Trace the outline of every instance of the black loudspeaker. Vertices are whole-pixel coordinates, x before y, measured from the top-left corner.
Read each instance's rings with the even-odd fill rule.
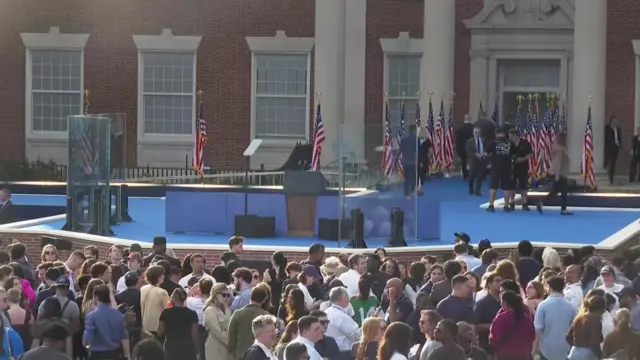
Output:
[[[72,242],[69,240],[48,236],[42,236],[41,239],[41,248],[43,248],[47,245],[51,245],[55,246],[58,250],[65,251],[71,251],[72,249]]]
[[[407,245],[404,236],[404,213],[402,209],[397,207],[391,209],[390,221],[391,225],[391,229],[390,240],[388,244],[391,247],[406,247]]]
[[[336,241],[341,239],[345,239],[349,237],[349,222],[351,221],[345,220],[341,221],[338,219],[318,218],[318,231],[317,238],[324,240],[331,240]],[[342,227],[342,231],[340,233],[339,228]]]
[[[237,235],[250,238],[258,238],[275,237],[275,217],[262,217],[255,215],[236,215],[234,223],[234,235]]]
[[[61,230],[71,231],[73,230],[74,214],[75,211],[73,198],[71,196],[67,196],[66,199],[66,221],[62,229]]]
[[[364,238],[364,216],[363,212],[359,209],[351,209],[351,220],[352,224],[351,229],[351,239],[347,247],[354,248],[367,248]]]
[[[132,222],[133,220],[130,215],[129,212],[128,205],[129,207],[129,196],[128,185],[124,184],[120,185],[120,198],[121,204],[120,202],[121,220],[123,222]]]

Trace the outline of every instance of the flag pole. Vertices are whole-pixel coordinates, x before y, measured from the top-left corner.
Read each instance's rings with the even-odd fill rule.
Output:
[[[197,93],[198,100],[197,111],[197,115],[198,119],[197,124],[198,141],[196,145],[199,150],[198,153],[198,159],[196,159],[197,170],[200,177],[200,182],[202,186],[204,184],[203,163],[203,153],[202,155],[203,148],[200,144],[202,140],[200,130],[200,123],[202,116],[201,110],[202,108],[204,92],[202,90],[198,90]]]
[[[583,191],[587,193],[587,186],[586,188],[587,178],[589,175],[591,165],[591,161],[588,161],[587,157],[586,156],[586,146],[584,138],[583,140],[583,154],[584,160],[585,167],[584,165],[585,170],[583,176]],[[589,95],[588,98],[588,111],[590,111],[591,105],[591,95]],[[593,150],[590,155],[593,156]],[[593,145],[593,141],[592,139],[592,143]],[[595,183],[594,186],[595,188]]]

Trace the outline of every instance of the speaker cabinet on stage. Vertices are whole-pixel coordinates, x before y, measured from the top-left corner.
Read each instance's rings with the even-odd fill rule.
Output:
[[[262,238],[275,237],[276,234],[275,229],[275,217],[262,217],[255,215],[235,215],[234,234],[237,235],[250,238]]]
[[[349,232],[351,220],[346,219],[341,222],[337,219],[318,218],[318,231],[317,238],[324,240],[332,240],[336,241],[342,239],[347,239],[349,236]],[[342,228],[342,232],[339,231],[340,227]]]
[[[326,192],[325,179],[322,173],[313,171],[285,171],[284,176],[284,183],[283,190],[285,194],[288,231],[288,236],[297,236],[310,237],[314,235],[317,203],[317,197]]]

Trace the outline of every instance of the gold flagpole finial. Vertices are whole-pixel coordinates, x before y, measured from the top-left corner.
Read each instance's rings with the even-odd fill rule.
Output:
[[[385,100],[388,101],[389,96],[387,91],[386,93],[385,91]]]
[[[85,88],[84,95],[84,99],[86,104],[88,105],[90,102],[90,90],[86,89]]]
[[[455,98],[455,92],[453,91],[452,90],[451,95],[450,102],[453,103]]]
[[[417,97],[420,98],[421,93],[419,90],[416,94]]]
[[[404,101],[405,96],[405,92],[402,92],[402,98]]]
[[[441,98],[445,97],[444,96],[444,91],[441,91],[440,94]]]
[[[428,91],[429,99],[431,100],[433,94],[434,93],[430,91],[429,93]]]
[[[588,98],[589,105],[591,105],[592,97],[593,96],[589,95]]]

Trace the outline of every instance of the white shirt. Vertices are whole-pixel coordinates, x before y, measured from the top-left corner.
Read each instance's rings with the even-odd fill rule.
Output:
[[[344,285],[350,298],[355,295],[359,292],[358,285],[361,275],[360,273],[355,270],[351,269],[346,272],[340,275],[338,278]]]
[[[69,274],[69,279],[71,285],[75,284],[74,276],[74,272],[69,268],[68,268],[65,263],[65,268],[66,270]],[[76,289],[75,291],[75,286],[70,286],[70,289],[74,296],[77,296]]]
[[[482,263],[481,260],[470,255],[458,255],[455,260],[464,260],[467,265],[467,269],[470,271],[483,264]]]
[[[313,307],[314,300],[311,296],[307,288],[304,284],[298,283],[298,288],[303,292],[304,296],[305,306],[307,310],[309,310]]]
[[[309,356],[309,360],[324,360],[316,350],[315,348],[315,344],[311,341],[307,339],[300,336],[299,335],[296,339],[292,340],[289,344],[294,343],[300,343],[306,346],[307,352]],[[285,355],[284,360],[296,360],[294,359],[287,359],[286,356],[286,347],[285,349]]]
[[[127,289],[126,282],[125,284],[125,279],[124,275],[118,279],[116,287],[116,293],[119,293]]]
[[[278,358],[274,355],[272,351],[260,342],[257,340],[255,340],[254,345],[256,345],[262,349],[269,360],[278,360]]]
[[[330,306],[331,308],[331,302],[328,300],[323,302],[319,304],[319,310],[325,312]],[[347,314],[351,317],[353,317],[355,313],[351,304],[350,303],[348,307],[346,310]]]
[[[188,283],[191,278],[195,276],[193,273],[192,273],[185,276],[179,280],[179,285],[184,288],[186,288],[188,287]],[[204,272],[201,278],[211,279],[214,285],[216,282],[216,280],[211,276],[205,273]]]
[[[616,328],[615,327],[613,316],[607,311],[605,311],[602,316],[602,331],[603,339]]]
[[[409,360],[405,356],[397,352],[394,352],[390,359],[391,360]]]
[[[198,323],[199,325],[203,325],[204,312],[204,302],[201,297],[188,297],[186,301],[186,307],[194,311],[197,315],[198,319]]]
[[[326,335],[335,339],[338,346],[341,351],[349,351],[352,349],[352,345],[360,340],[361,336],[361,331],[358,325],[347,313],[348,310],[334,304],[325,311],[326,312],[329,323],[326,333]]]
[[[579,309],[582,303],[584,295],[581,287],[579,283],[572,284],[568,284],[565,288],[563,292],[564,298],[573,305],[575,309]]]
[[[598,288],[603,290],[607,293],[612,295],[615,298],[616,302],[613,308],[614,311],[618,311],[616,310],[619,309],[619,301],[617,293],[619,293],[624,287],[624,285],[623,285],[615,283],[610,287],[606,287],[604,284]]]

